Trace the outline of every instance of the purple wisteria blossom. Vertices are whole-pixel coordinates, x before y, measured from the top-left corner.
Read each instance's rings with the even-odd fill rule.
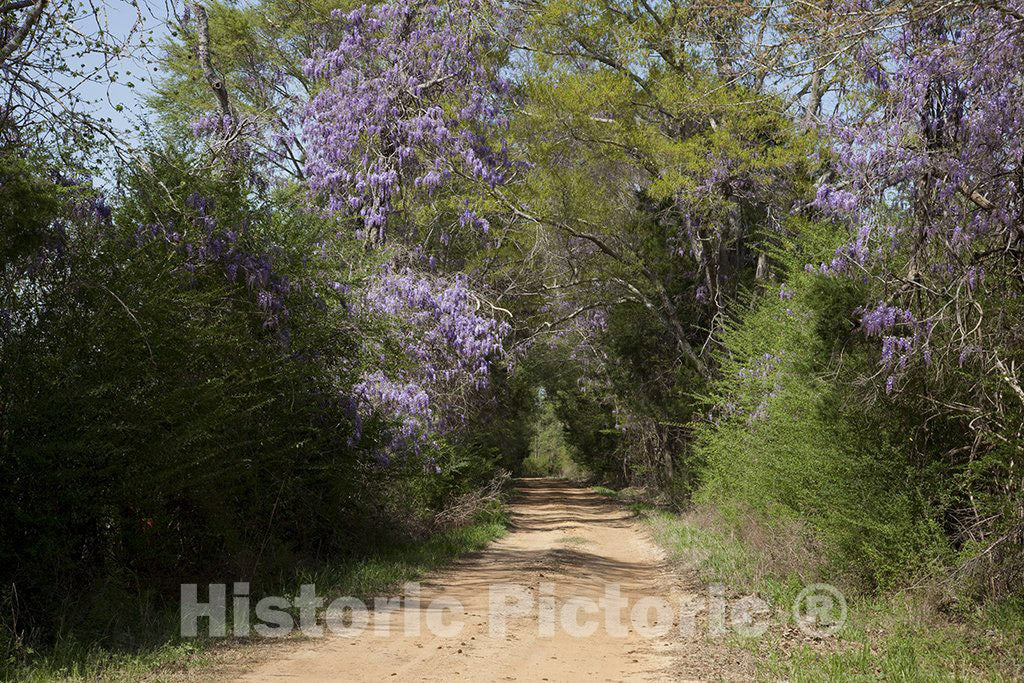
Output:
[[[229,115],[225,115],[218,113],[210,113],[202,115],[190,124],[190,129],[193,135],[197,136],[212,135],[225,135],[231,132],[235,124],[234,118]]]
[[[895,31],[862,48],[865,84],[880,105],[869,116],[850,125],[834,120],[836,184],[820,186],[814,205],[824,213],[849,225],[856,238],[836,251],[835,259],[814,268],[823,273],[869,278],[890,293],[890,300],[862,314],[863,332],[882,339],[882,364],[890,370],[886,390],[892,391],[899,372],[918,354],[926,366],[932,361],[927,342],[936,328],[963,352],[960,360],[995,352],[997,333],[979,322],[985,280],[997,269],[1016,280],[1016,249],[1024,203],[1024,81],[1019,76],[1024,59],[1024,37],[1018,17],[1024,12],[1024,1],[1012,0],[1000,5],[970,5],[953,12],[908,19]],[[1001,317],[982,317],[996,324]]]
[[[497,7],[480,0],[392,0],[380,4],[363,6],[351,12],[334,11],[341,28],[341,40],[335,49],[317,51],[303,66],[307,75],[323,84],[306,108],[304,126],[308,157],[306,172],[312,192],[326,197],[329,210],[360,217],[366,237],[375,243],[384,239],[384,226],[403,193],[417,190],[430,194],[457,173],[494,186],[502,181],[501,169],[508,159],[503,145],[496,151],[489,142],[489,135],[508,126],[500,106],[508,85],[487,66],[485,57],[493,32],[486,23]],[[486,231],[488,226],[468,208],[460,220]]]
[[[899,323],[904,323],[908,325],[916,325],[917,321],[910,310],[900,308],[881,302],[876,308],[864,311],[861,318],[862,329],[867,336],[880,336],[890,331]]]
[[[456,426],[464,410],[461,405],[473,394],[488,387],[491,363],[504,355],[502,340],[509,331],[509,323],[481,314],[481,301],[472,291],[464,274],[451,279],[385,266],[368,283],[361,302],[367,314],[395,321],[388,337],[398,345],[404,358],[382,357],[382,364],[398,368],[388,373],[380,368],[366,374],[354,388],[362,409],[387,419],[396,425],[382,460],[390,453],[412,450],[418,452],[436,435]]]
[[[888,374],[886,385],[886,393],[892,393],[897,377],[904,373],[914,357],[919,356],[927,367],[931,362],[930,336],[934,326],[933,321],[918,321],[911,310],[880,302],[875,308],[862,310],[861,315],[861,330],[867,337],[877,337],[881,339],[881,352],[880,365]]]

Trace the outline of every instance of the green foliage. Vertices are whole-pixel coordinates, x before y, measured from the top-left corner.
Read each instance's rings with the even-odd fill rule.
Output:
[[[549,476],[573,479],[581,478],[583,472],[577,464],[573,447],[567,442],[564,427],[558,418],[553,404],[542,399],[540,410],[533,428],[533,436],[530,442],[530,453],[522,463],[522,472],[528,476]]]
[[[602,479],[618,480],[621,476],[621,464],[614,455],[620,438],[615,429],[611,406],[605,394],[581,386],[580,382],[586,379],[586,368],[577,360],[570,358],[570,348],[558,345],[536,345],[517,369],[517,381],[530,388],[529,401],[523,414],[523,434],[532,441],[535,426],[541,419],[542,411],[552,411],[552,416],[559,424],[565,441],[575,463],[589,474]],[[527,443],[527,449],[523,451],[520,461],[530,454],[531,443]],[[544,396],[543,401],[537,401],[538,392],[542,388]]]
[[[10,150],[0,149],[0,264],[6,269],[14,267],[41,247],[47,241],[50,225],[61,209],[61,196],[68,191],[34,171],[40,161],[22,158]]]
[[[283,0],[266,0],[250,5],[216,1],[203,3],[209,16],[210,42],[216,49],[216,67],[223,76],[237,114],[268,136],[270,131],[283,132],[290,127],[285,121],[288,99],[311,86],[302,71],[302,59],[310,54],[319,41],[333,9],[352,9],[360,4],[341,0],[316,0],[297,4]],[[148,102],[166,130],[180,134],[202,115],[217,111],[216,101],[204,77],[196,55],[197,36],[192,23],[185,26],[185,32],[172,27],[171,36],[163,44],[163,75]],[[276,170],[301,177],[301,148],[288,144]]]
[[[1024,570],[1020,478],[1021,390],[1012,375],[1024,348],[1004,324],[1024,314],[1015,262],[978,288],[976,327],[1011,370],[997,374],[957,351],[956,328],[942,322],[928,332],[936,353],[933,368],[909,367],[894,396],[884,394],[877,347],[857,332],[859,310],[914,282],[827,277],[804,271],[805,263],[828,262],[849,237],[846,226],[818,223],[808,200],[830,161],[809,126],[823,97],[814,81],[803,125],[765,79],[793,48],[747,55],[730,35],[747,37],[758,20],[773,42],[808,30],[808,8],[760,9],[744,3],[715,6],[552,0],[507,17],[527,51],[496,47],[483,59],[513,80],[508,147],[507,184],[484,189],[457,173],[435,194],[403,192],[389,221],[387,253],[368,251],[342,220],[324,217],[304,193],[301,106],[313,89],[301,61],[333,40],[330,11],[356,7],[350,0],[230,2],[207,1],[213,59],[238,118],[238,144],[190,135],[189,124],[218,108],[198,61],[195,26],[177,26],[164,46],[163,77],[149,103],[168,141],[116,171],[120,192],[111,219],[93,188],[51,158],[89,158],[103,148],[88,117],[64,123],[82,150],[7,148],[0,151],[0,607],[15,659],[26,654],[26,633],[42,642],[69,633],[68,650],[104,669],[121,664],[85,642],[112,637],[117,645],[138,645],[150,614],[164,614],[180,580],[247,578],[258,588],[295,573],[359,595],[416,575],[499,534],[500,512],[466,530],[434,534],[438,512],[467,499],[501,468],[546,476],[581,476],[651,488],[675,505],[711,503],[731,532],[794,537],[804,565],[781,570],[726,538],[663,520],[669,545],[699,553],[706,572],[757,583],[779,601],[793,594],[800,572],[827,573],[869,593],[902,587],[940,572],[957,588],[949,608],[967,614],[977,598],[1018,595]],[[405,321],[366,314],[352,295],[382,261],[465,276],[481,294],[477,305],[516,324],[510,359],[491,373],[491,392],[476,405],[455,406],[463,425],[411,457],[382,466],[371,454],[389,436],[387,415],[355,425],[350,389],[367,370],[406,371],[419,360],[396,349]],[[899,629],[881,645],[862,637],[854,650],[823,658],[809,651],[771,665],[775,677],[859,675],[925,678],[939,669],[927,651],[943,651],[938,661],[960,667],[962,642]],[[236,248],[265,262],[284,285],[273,305],[215,257],[197,265],[191,254],[210,234],[209,224],[238,232]],[[894,243],[888,271],[913,270],[912,245]],[[491,224],[489,233],[459,222],[467,205]],[[794,63],[819,68],[819,44]],[[906,221],[896,202],[886,220]]]
[[[361,448],[352,444],[351,386],[370,363],[380,368],[379,348],[387,349],[390,323],[360,315],[333,283],[356,285],[375,261],[357,242],[340,237],[336,226],[303,207],[289,191],[266,192],[238,166],[214,174],[195,171],[194,159],[172,146],[149,152],[148,161],[121,178],[127,193],[110,220],[92,213],[85,191],[54,192],[24,164],[12,162],[4,169],[18,182],[4,182],[1,190],[22,198],[9,219],[41,236],[19,241],[5,256],[4,323],[0,352],[0,583],[13,589],[0,596],[13,635],[41,643],[70,631],[86,641],[118,632],[128,645],[145,637],[137,616],[174,603],[179,583],[247,576],[256,587],[301,565],[360,555],[374,538],[421,538],[439,509],[489,480],[497,464],[518,459],[525,445],[473,425],[435,454],[444,474],[436,475],[418,459],[402,460],[386,470],[370,455],[384,424],[368,418],[362,426]],[[214,257],[197,261],[189,257],[205,245],[210,229],[238,232],[233,248],[264,259],[276,282],[291,281],[279,304],[289,312],[271,321],[248,272],[231,273]],[[110,604],[138,604],[140,610],[109,611]],[[514,409],[504,433],[517,429]]]
[[[207,196],[221,225],[249,224],[244,248],[270,252],[281,233],[288,233],[291,250],[280,253],[274,268],[302,278],[302,256],[318,237],[311,226],[253,208],[237,178],[205,179],[175,173],[173,160],[154,159],[160,186],[135,179],[132,196],[110,222],[76,217],[77,208],[65,209],[61,219],[70,222],[61,254],[45,254],[41,263],[15,284],[8,305],[15,322],[2,344],[2,506],[0,532],[4,584],[18,587],[17,619],[24,626],[48,627],[66,611],[88,622],[90,600],[82,588],[143,582],[155,595],[174,589],[180,577],[271,571],[291,553],[312,552],[317,545],[341,542],[358,469],[344,447],[347,430],[340,407],[323,399],[351,380],[352,332],[320,312],[310,291],[288,297],[296,332],[289,348],[263,327],[260,309],[242,282],[232,282],[214,267],[187,273],[181,250],[157,239],[136,247],[139,225],[189,225],[188,192]],[[326,353],[330,364],[311,363],[304,354]]]
[[[753,659],[757,680],[832,681],[861,681],[892,680],[910,681],[1017,680],[1022,675],[1024,618],[1019,600],[1004,601],[949,619],[926,591],[874,596],[860,594],[849,586],[840,584],[848,605],[848,621],[832,639],[810,643],[787,636],[792,605],[799,591],[811,581],[837,582],[826,568],[792,565],[788,557],[797,546],[790,537],[781,537],[772,529],[761,529],[757,538],[737,533],[735,520],[699,513],[686,516],[650,511],[643,517],[656,541],[668,551],[672,559],[697,572],[703,582],[724,584],[738,594],[755,594],[769,601],[772,607],[771,625],[763,638],[731,645],[747,651],[736,655]],[[782,542],[788,546],[782,553],[774,554]]]
[[[704,38],[695,15],[674,6],[576,0],[556,0],[539,4],[526,18],[523,40],[532,46],[520,65],[519,92],[524,102],[512,122],[512,143],[533,165],[508,191],[510,202],[526,208],[518,215],[536,224],[541,232],[530,267],[544,276],[538,289],[547,293],[540,324],[558,324],[575,340],[574,317],[596,309],[608,325],[600,331],[582,330],[583,348],[561,350],[580,361],[576,385],[552,394],[568,431],[591,471],[618,481],[671,490],[674,501],[683,505],[697,484],[688,425],[698,407],[693,398],[715,372],[708,348],[731,299],[760,275],[759,258],[774,243],[778,222],[809,189],[817,165],[816,140],[781,113],[781,102],[745,79],[727,78],[706,67],[695,46]],[[592,450],[583,444],[574,422],[609,438]]]
[[[706,400],[713,419],[697,426],[696,456],[703,466],[703,483],[697,499],[718,504],[724,509],[752,509],[768,520],[807,522],[837,572],[860,579],[870,586],[892,586],[948,555],[948,543],[942,532],[943,502],[934,493],[949,486],[948,472],[918,465],[905,435],[914,417],[896,412],[885,398],[871,399],[858,393],[852,379],[869,364],[867,347],[851,335],[855,307],[863,303],[866,292],[846,280],[835,280],[804,272],[801,266],[827,252],[829,227],[803,223],[785,254],[788,276],[781,290],[776,285],[759,292],[748,306],[736,306],[737,314],[721,336],[720,374]],[[831,233],[836,242],[843,235]]]

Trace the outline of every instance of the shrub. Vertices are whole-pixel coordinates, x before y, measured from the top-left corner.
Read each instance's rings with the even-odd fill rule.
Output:
[[[948,545],[941,528],[943,505],[932,493],[950,480],[948,472],[920,466],[906,440],[914,417],[899,413],[886,398],[864,391],[857,380],[870,370],[868,352],[853,334],[854,310],[865,298],[864,289],[846,280],[833,280],[804,271],[802,267],[830,238],[829,227],[800,223],[798,236],[781,256],[788,267],[786,284],[768,286],[734,309],[736,315],[721,336],[720,373],[705,401],[710,419],[697,424],[695,455],[703,474],[698,499],[738,510],[749,508],[777,524],[803,521],[822,546],[832,568],[874,587],[892,585],[947,554]]]

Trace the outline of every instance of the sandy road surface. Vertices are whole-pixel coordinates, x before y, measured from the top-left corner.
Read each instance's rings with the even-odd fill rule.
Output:
[[[399,681],[627,681],[693,679],[678,668],[680,642],[673,637],[646,637],[629,626],[629,610],[621,612],[627,631],[625,636],[614,637],[604,626],[605,615],[580,613],[578,621],[599,620],[603,626],[587,637],[573,637],[562,626],[562,608],[567,598],[579,596],[597,600],[605,595],[605,584],[618,584],[630,608],[643,596],[678,597],[667,576],[662,553],[632,521],[629,511],[586,488],[560,482],[525,479],[511,509],[512,527],[506,536],[483,551],[421,581],[419,622],[425,627],[426,606],[436,598],[454,598],[464,607],[462,615],[443,614],[445,624],[457,619],[464,623],[457,636],[440,636],[423,627],[418,635],[403,634],[404,607],[392,612],[371,612],[368,628],[356,637],[329,636],[301,641],[288,648],[276,648],[272,658],[228,675],[238,681],[312,680]],[[527,587],[504,599],[505,635],[495,635],[490,587],[497,584],[515,584]],[[552,590],[542,584],[552,584],[555,604],[554,635],[541,634],[541,616],[533,597]],[[375,620],[387,619],[391,634],[384,636],[374,634]],[[524,616],[515,614],[529,602],[534,604]]]

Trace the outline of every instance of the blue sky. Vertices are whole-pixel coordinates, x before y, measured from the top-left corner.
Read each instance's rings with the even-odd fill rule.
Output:
[[[138,0],[139,8],[132,6],[130,0],[99,0],[95,5],[99,12],[98,17],[115,41],[127,41],[138,46],[141,38],[145,38],[149,46],[136,48],[129,56],[118,60],[112,67],[118,74],[117,82],[111,83],[103,76],[83,84],[76,91],[88,102],[90,111],[97,116],[111,119],[112,125],[130,139],[132,127],[144,113],[143,100],[151,91],[151,83],[158,74],[155,63],[159,46],[168,34],[167,19],[172,10],[172,1],[180,6],[181,0],[168,0],[167,5],[161,0]],[[76,24],[84,30],[96,30],[96,17],[87,11]],[[85,61],[86,66],[96,69],[103,61],[97,56]],[[127,83],[133,83],[135,87],[129,87]]]

